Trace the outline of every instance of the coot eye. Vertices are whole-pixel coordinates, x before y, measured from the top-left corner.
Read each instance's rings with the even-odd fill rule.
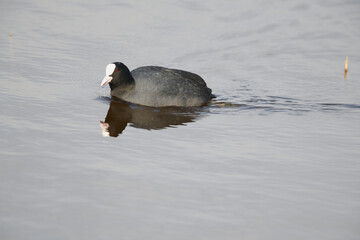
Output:
[[[116,68],[113,73],[110,75],[109,76],[113,77],[114,73],[119,72],[118,68],[117,70]]]

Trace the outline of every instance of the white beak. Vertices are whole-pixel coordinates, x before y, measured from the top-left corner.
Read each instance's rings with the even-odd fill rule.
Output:
[[[112,82],[110,81],[114,78],[110,76],[108,76],[106,75],[102,81],[101,83],[101,87],[102,87],[110,82]]]

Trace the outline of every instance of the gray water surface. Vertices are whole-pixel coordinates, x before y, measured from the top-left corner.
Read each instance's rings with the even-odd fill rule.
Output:
[[[0,1],[0,239],[277,239],[359,239],[360,211],[360,2],[335,0],[289,1],[272,0],[242,1],[98,1],[8,1]],[[108,87],[100,88],[106,65],[114,61],[122,61],[131,69],[148,65],[157,65],[191,71],[203,77],[217,98],[206,106],[199,108],[149,108],[110,100]],[[344,80],[344,60],[349,55],[349,73]]]

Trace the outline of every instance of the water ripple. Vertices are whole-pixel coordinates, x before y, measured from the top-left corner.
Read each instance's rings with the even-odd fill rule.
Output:
[[[249,98],[244,100],[240,103],[228,102],[224,99],[220,99],[222,101],[214,100],[213,99],[212,106],[217,109],[222,108],[232,109],[236,112],[239,110],[262,110],[268,112],[283,112],[291,114],[295,113],[318,112],[339,111],[360,110],[360,104],[334,103],[320,103],[312,101],[304,100],[293,98],[278,96],[268,96],[264,97],[256,96],[252,96]]]

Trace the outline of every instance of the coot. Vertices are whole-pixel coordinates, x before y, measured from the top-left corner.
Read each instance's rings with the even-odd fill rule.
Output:
[[[213,95],[211,94],[212,90],[208,88],[204,80],[199,75],[186,71],[155,66],[147,66],[138,68],[131,71],[121,62],[115,62],[106,66],[106,75],[101,84],[102,87],[108,83],[110,87],[112,96],[123,100],[129,102],[142,105],[155,107],[176,106],[188,107],[193,106],[201,106],[207,103]]]

